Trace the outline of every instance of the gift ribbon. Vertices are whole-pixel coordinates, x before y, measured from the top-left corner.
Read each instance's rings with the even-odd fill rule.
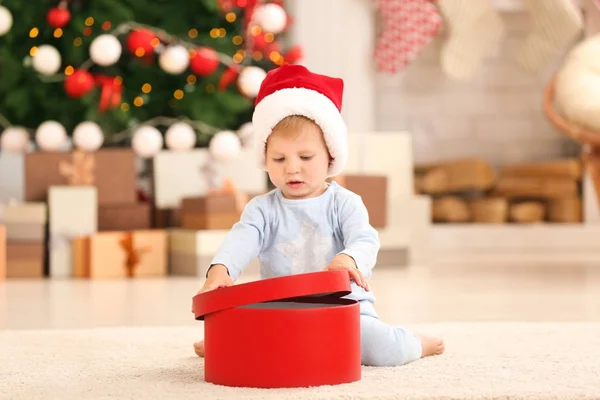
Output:
[[[127,272],[127,276],[131,278],[135,275],[135,271],[137,267],[141,261],[141,255],[144,253],[150,252],[151,248],[148,246],[140,248],[135,248],[134,243],[134,236],[133,232],[127,232],[124,236],[119,242],[120,246],[126,252],[125,268]]]
[[[231,179],[226,178],[222,187],[215,189],[209,189],[207,194],[229,194],[235,196],[236,211],[241,213],[248,202],[249,197],[247,193],[239,191]]]
[[[99,109],[102,113],[110,108],[117,108],[120,104],[122,99],[122,95],[123,87],[122,82],[116,78],[104,75],[96,75],[94,79],[101,89],[101,93],[99,105]]]
[[[95,160],[93,155],[80,150],[74,150],[72,153],[72,162],[64,161],[59,161],[59,173],[64,177],[65,177],[69,185],[93,185],[95,182],[94,168],[95,170]]]

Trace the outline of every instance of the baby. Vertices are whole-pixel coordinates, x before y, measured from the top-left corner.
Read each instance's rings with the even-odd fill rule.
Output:
[[[374,307],[375,298],[368,284],[379,250],[378,232],[369,224],[368,212],[360,196],[340,186],[336,182],[328,183],[326,178],[340,174],[347,160],[347,130],[340,113],[344,81],[340,79],[316,74],[299,65],[284,65],[268,73],[260,88],[253,117],[254,137],[259,165],[266,170],[276,189],[252,199],[244,209],[240,221],[233,226],[211,263],[204,284],[199,293],[232,285],[251,261],[259,257],[261,279],[325,270],[348,270],[351,281],[352,293],[346,297],[360,301],[361,359],[362,365],[379,366],[400,366],[425,356],[440,354],[445,350],[442,339],[416,335],[404,328],[387,325],[379,319]],[[193,344],[197,355],[204,356],[204,341]]]

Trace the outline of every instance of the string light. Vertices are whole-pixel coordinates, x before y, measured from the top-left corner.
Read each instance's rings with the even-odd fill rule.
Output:
[[[193,28],[188,31],[188,36],[191,38],[196,38],[198,35],[198,30],[194,28]]]
[[[110,21],[105,21],[102,25],[102,29],[105,30],[105,31],[110,29],[112,25]]]
[[[215,92],[215,88],[214,84],[207,84],[205,88],[205,90],[207,93],[211,93]]]
[[[30,50],[29,54],[33,57],[37,53],[38,49],[38,47],[37,46],[33,46]]]
[[[78,37],[76,39],[75,37],[73,44],[77,47],[81,46],[83,42],[82,38]]]
[[[266,33],[264,36],[264,40],[269,43],[273,42],[275,37],[274,38],[274,34],[270,33]]]
[[[149,83],[145,83],[142,87],[142,92],[147,94],[148,92],[149,94],[152,89],[151,85]]]
[[[89,27],[85,27],[87,28],[84,28],[83,32],[84,36],[90,36],[92,33],[92,29]]]
[[[145,50],[143,48],[139,47],[135,50],[135,55],[138,57],[143,57],[145,54]]]
[[[119,77],[115,77],[113,81],[115,85],[122,85],[123,81],[122,77],[118,76]]]
[[[253,54],[253,59],[256,61],[261,61],[263,57],[263,54],[261,52],[257,51],[256,50]]]
[[[281,57],[280,53],[276,51],[272,51],[269,56],[270,60],[274,62],[275,63],[277,63]]]
[[[213,28],[212,30],[211,28],[210,34],[211,38],[218,38],[220,33],[219,34],[219,29],[215,28]]]
[[[187,78],[187,83],[192,85],[196,83],[197,79],[195,75],[190,74]]]
[[[154,37],[151,41],[150,43],[153,48],[156,48],[159,44],[160,46],[160,39],[156,37]]]
[[[174,98],[178,100],[181,100],[184,96],[184,92],[180,89],[176,89],[174,93]]]
[[[226,29],[225,28],[221,28],[220,27],[219,32],[220,37],[225,37],[227,32],[226,33]]]
[[[89,27],[93,25],[94,23],[94,18],[90,16],[91,17],[86,18],[85,23],[85,25]]]
[[[235,45],[239,45],[238,46],[242,44],[243,40],[242,36],[238,35],[237,35],[233,37],[232,41]]]
[[[59,38],[62,37],[63,33],[63,30],[61,28],[57,28],[56,30],[55,28],[53,35],[55,38]]]
[[[256,25],[251,28],[251,33],[254,37],[255,36],[259,35],[262,31],[261,27],[257,25]]]
[[[134,99],[134,102],[133,102],[136,107],[141,107],[144,103],[144,101],[142,97],[138,96]]]
[[[36,27],[35,27],[31,29],[29,33],[30,38],[34,38],[38,36],[39,32],[39,29]]]
[[[237,17],[235,13],[234,12],[230,12],[226,14],[226,20],[231,23],[233,23],[236,19]]]
[[[71,66],[67,66],[64,71],[65,75],[69,76],[73,74],[74,72],[74,68]]]
[[[122,103],[120,107],[120,109],[124,112],[125,112],[129,111],[130,107],[127,103]]]

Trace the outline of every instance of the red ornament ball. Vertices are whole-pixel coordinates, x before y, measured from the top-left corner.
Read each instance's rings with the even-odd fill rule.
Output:
[[[58,6],[50,9],[47,15],[47,23],[54,28],[62,28],[67,25],[71,18],[71,14],[69,10],[64,7]]]
[[[160,44],[160,40],[155,33],[148,29],[136,29],[129,34],[127,38],[127,46],[129,51],[139,57],[142,57],[154,53],[154,48]]]
[[[190,62],[190,69],[196,74],[200,76],[206,76],[211,74],[215,72],[218,68],[220,64],[220,61],[217,54],[215,50],[209,47],[200,47],[194,51],[191,57]]]
[[[93,89],[95,85],[95,81],[91,73],[85,70],[75,70],[72,74],[67,76],[64,82],[65,91],[70,97],[74,98],[78,98],[88,93]]]

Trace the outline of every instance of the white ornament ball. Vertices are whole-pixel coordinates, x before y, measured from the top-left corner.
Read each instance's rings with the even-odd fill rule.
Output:
[[[209,143],[209,151],[214,160],[225,163],[232,161],[238,158],[241,152],[241,143],[238,136],[233,131],[221,131],[214,135]]]
[[[4,130],[0,136],[0,150],[5,151],[11,153],[23,153],[27,151],[30,144],[30,140],[28,132],[24,127],[9,127]]]
[[[600,35],[595,35],[576,46],[567,56],[563,65],[556,76],[554,98],[557,107],[567,120],[588,129],[600,132]]]
[[[176,122],[170,126],[167,130],[165,134],[165,140],[167,148],[178,151],[188,150],[194,147],[196,142],[196,135],[194,129],[188,124],[184,122]]]
[[[260,86],[268,73],[259,67],[253,66],[249,66],[242,69],[238,78],[238,85],[240,92],[248,97],[253,98],[257,96],[259,92]]]
[[[172,74],[180,74],[184,72],[187,68],[189,64],[189,54],[188,50],[184,47],[179,45],[175,45],[167,48],[160,54],[159,59],[159,64],[162,69],[166,72]]]
[[[287,22],[287,14],[283,8],[277,4],[269,3],[256,8],[253,14],[252,20],[261,27],[262,30],[268,33],[277,34],[281,33],[285,29]]]
[[[132,140],[132,148],[137,155],[143,158],[150,158],[157,154],[163,148],[163,138],[161,132],[153,126],[142,126],[135,131]]]
[[[122,50],[121,44],[117,38],[110,34],[102,34],[95,38],[92,42],[89,49],[90,57],[96,64],[103,66],[109,66],[115,64],[121,56]]]
[[[13,23],[13,18],[11,12],[5,7],[1,5],[0,6],[0,36],[2,36],[9,32],[12,27]]]
[[[241,141],[243,147],[250,147],[252,144],[252,140],[254,132],[253,124],[249,121],[240,126],[237,132],[237,134]]]
[[[98,124],[92,121],[85,121],[80,123],[74,128],[73,135],[73,143],[78,149],[90,152],[96,151],[102,146],[104,138],[102,130]]]
[[[67,140],[67,132],[63,125],[56,121],[51,120],[41,123],[35,132],[35,140],[40,149],[47,151],[64,151]]]
[[[49,76],[54,74],[58,72],[61,66],[61,56],[58,50],[54,47],[50,45],[40,45],[33,57],[32,64],[34,69],[38,72],[43,75]]]

